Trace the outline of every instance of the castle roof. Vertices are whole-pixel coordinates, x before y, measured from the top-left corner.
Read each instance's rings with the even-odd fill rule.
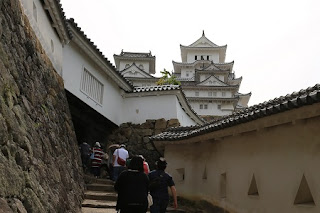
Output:
[[[267,101],[262,103],[241,109],[237,111],[232,114],[213,121],[209,123],[198,126],[172,128],[167,131],[157,135],[150,137],[151,140],[156,141],[173,141],[186,139],[212,132],[224,129],[245,123],[254,120],[268,116],[291,110],[320,102],[320,84],[316,84],[315,86],[304,89],[298,92],[294,92],[285,96],[281,96],[272,100]]]
[[[121,55],[118,55],[114,54],[114,56],[124,57],[131,58],[150,58],[155,59],[155,56],[152,56],[151,51],[148,53],[131,52],[125,52],[122,50],[120,54]]]
[[[203,64],[206,63],[206,67],[205,67],[202,69],[195,69],[198,70],[215,70],[232,71],[234,63],[234,61],[225,63],[214,63],[213,61],[205,60],[198,60],[191,63],[185,62],[180,62],[172,61],[174,68],[175,73],[180,73],[181,71],[181,67],[194,67],[199,64]]]
[[[139,71],[142,76],[145,76],[140,78],[157,78],[153,76],[146,72],[140,68],[134,63],[133,62],[130,66],[121,71],[121,72],[124,76],[126,72],[129,71],[133,68]],[[125,78],[139,78],[141,77],[125,76]]]
[[[190,45],[186,46],[180,44],[181,53],[181,57],[182,61],[187,61],[187,52],[190,50],[195,50],[204,51],[202,50],[211,51],[218,51],[220,56],[220,62],[224,62],[225,60],[227,45],[221,46],[216,45],[216,44],[211,41],[205,36],[204,31],[201,37]]]
[[[129,52],[124,52],[123,49],[119,55],[115,54],[114,53],[114,58],[116,66],[119,67],[120,63],[120,60],[127,60],[131,61],[135,60],[140,61],[149,61],[149,71],[151,74],[155,74],[155,56],[152,56],[151,51],[149,53]]]

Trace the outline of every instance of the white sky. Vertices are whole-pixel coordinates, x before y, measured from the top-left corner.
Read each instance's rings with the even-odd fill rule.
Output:
[[[244,93],[253,92],[249,102],[250,106],[256,104],[312,86],[320,82],[320,0],[314,0],[195,0],[160,0],[156,1],[146,0],[60,0],[67,18],[74,18],[78,25],[84,32],[98,47],[110,61],[114,64],[113,54],[120,54],[121,50],[132,52],[152,52],[156,57],[156,72],[158,73],[165,68],[169,71],[173,70],[172,60],[181,63],[180,44],[189,45],[201,37],[203,29],[207,38],[216,44],[221,46],[227,44],[226,62],[235,61],[234,70],[237,77],[244,77],[239,92]]]

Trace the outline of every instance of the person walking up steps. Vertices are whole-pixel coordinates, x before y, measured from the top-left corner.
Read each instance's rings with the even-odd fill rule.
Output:
[[[117,179],[114,186],[115,190],[118,192],[118,196],[116,210],[120,210],[120,213],[146,213],[148,208],[148,202],[147,198],[149,189],[149,181],[147,175],[143,171],[143,159],[138,156],[134,156],[131,160],[127,170],[122,172]]]
[[[89,144],[85,142],[83,142],[79,147],[79,148],[81,155],[82,164],[84,172],[87,173],[89,165],[90,159],[91,148]]]
[[[121,147],[117,149],[116,149],[113,154],[113,172],[114,178],[113,176],[113,181],[116,181],[121,172],[125,170],[126,166],[126,161],[128,157],[129,159],[129,154],[127,150],[125,149],[125,145],[123,144],[119,146]]]
[[[100,177],[100,170],[102,162],[102,158],[104,154],[104,153],[101,148],[101,146],[99,142],[96,142],[92,150],[93,154],[93,158],[91,162],[92,173],[93,173],[96,178]]]
[[[153,204],[150,208],[150,212],[153,213],[165,213],[169,202],[168,186],[171,190],[171,191],[173,198],[173,206],[176,210],[178,206],[177,201],[177,195],[175,185],[173,180],[171,176],[167,173],[165,171],[167,164],[166,160],[164,158],[160,158],[156,163],[157,169],[150,172],[148,176],[150,181],[150,193],[153,199]]]

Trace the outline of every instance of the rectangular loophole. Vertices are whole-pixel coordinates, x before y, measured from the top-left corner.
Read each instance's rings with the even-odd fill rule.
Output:
[[[220,176],[220,197],[222,198],[226,198],[226,188],[227,178],[226,173],[222,173]]]
[[[175,170],[178,172],[178,181],[184,181],[185,179],[185,169],[184,168],[180,168]]]

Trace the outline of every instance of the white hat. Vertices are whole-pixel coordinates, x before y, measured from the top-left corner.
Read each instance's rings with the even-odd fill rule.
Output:
[[[96,141],[95,146],[100,147],[101,147],[100,143],[98,141],[97,143]]]

